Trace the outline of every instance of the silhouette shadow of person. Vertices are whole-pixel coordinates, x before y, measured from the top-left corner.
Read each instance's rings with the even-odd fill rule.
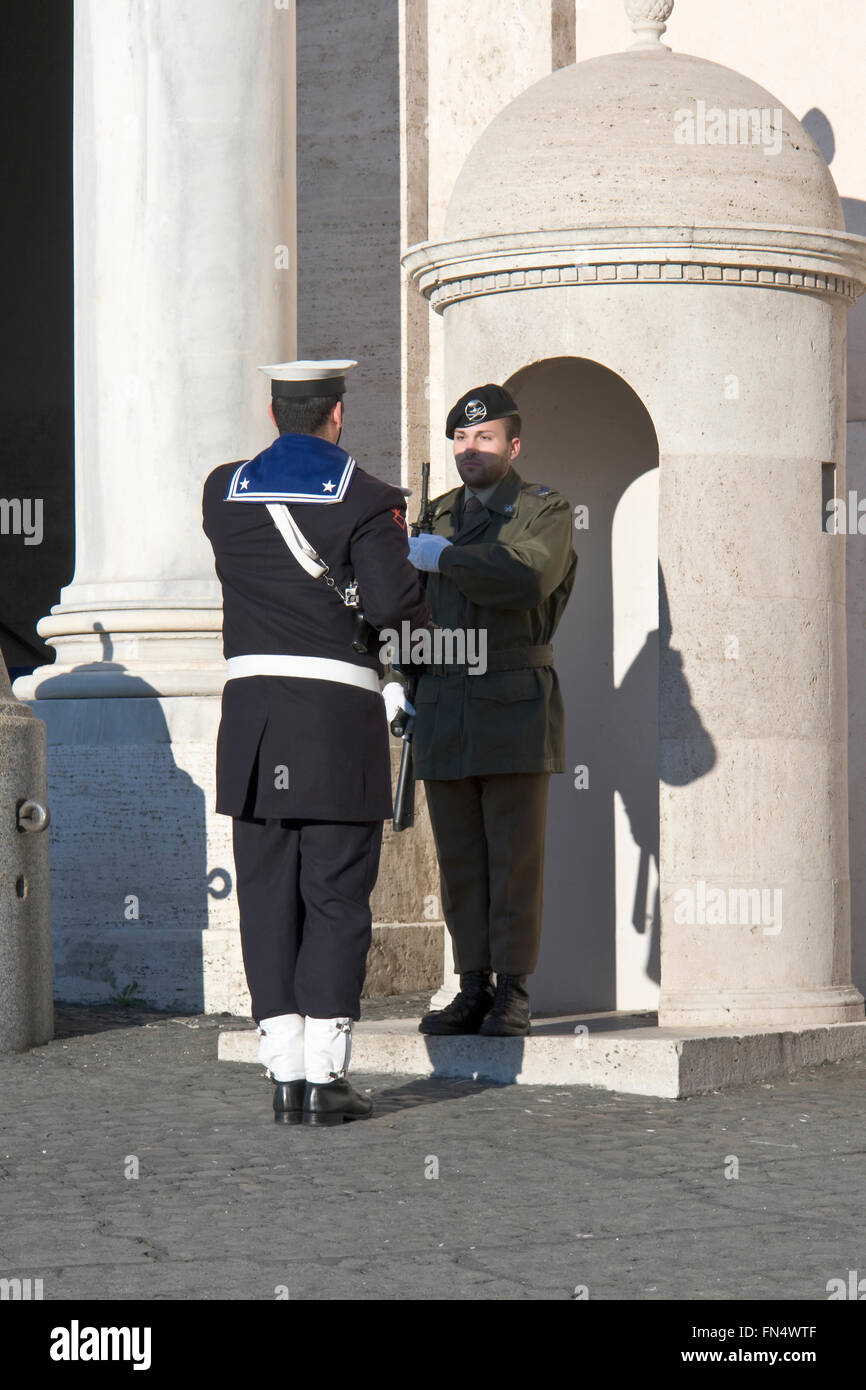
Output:
[[[615,724],[620,734],[613,757],[613,785],[620,794],[639,855],[631,922],[637,933],[650,932],[652,937],[647,964],[647,973],[657,984],[660,980],[660,919],[658,885],[659,851],[659,806],[654,790],[659,784],[685,785],[708,773],[716,763],[715,747],[693,703],[680,652],[671,646],[671,619],[664,576],[659,565],[658,578],[659,606],[659,629],[648,633],[643,646],[614,692]],[[666,698],[660,702],[659,742],[645,736],[646,691],[657,681]],[[690,751],[688,766],[664,759],[659,763],[659,749],[664,739],[675,732],[678,740],[686,740]],[[654,861],[656,869],[656,887],[649,902],[650,865]]]

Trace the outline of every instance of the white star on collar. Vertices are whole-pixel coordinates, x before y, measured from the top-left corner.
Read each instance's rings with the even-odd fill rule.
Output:
[[[329,493],[333,491],[335,484],[330,481],[323,485],[323,490]]]
[[[245,479],[241,481],[240,486],[242,490],[249,487],[249,480]]]

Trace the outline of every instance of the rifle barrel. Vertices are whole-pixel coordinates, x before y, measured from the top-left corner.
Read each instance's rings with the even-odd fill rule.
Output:
[[[414,826],[415,787],[414,760],[412,744],[414,717],[402,717],[399,711],[391,725],[392,734],[403,737],[403,749],[394,800],[393,828],[396,833]],[[418,519],[411,525],[411,533],[415,538],[423,532],[428,533],[432,531],[432,510],[429,494],[430,464],[426,461],[422,464],[421,477],[421,493]],[[413,671],[408,674],[406,693],[410,701],[414,701],[418,680],[417,673]]]
[[[429,493],[430,463],[426,460],[422,465],[422,474],[420,503],[418,519],[412,525],[412,535],[416,537],[423,532],[429,532],[432,528],[432,520]]]
[[[414,826],[414,817],[415,783],[411,735],[404,737],[401,761],[394,801],[393,828],[396,833]]]

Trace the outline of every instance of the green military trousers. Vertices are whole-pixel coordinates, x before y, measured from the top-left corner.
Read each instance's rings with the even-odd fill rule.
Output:
[[[443,780],[425,780],[425,789],[440,866],[443,913],[452,941],[455,971],[486,970],[528,976],[535,970],[539,954],[542,923],[545,829],[550,773],[512,773]]]

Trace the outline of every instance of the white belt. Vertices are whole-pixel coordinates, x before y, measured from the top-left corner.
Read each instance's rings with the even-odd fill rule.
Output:
[[[258,675],[269,676],[284,676],[333,681],[352,685],[380,693],[379,678],[373,669],[334,659],[280,654],[254,654],[227,658],[228,679]]]

